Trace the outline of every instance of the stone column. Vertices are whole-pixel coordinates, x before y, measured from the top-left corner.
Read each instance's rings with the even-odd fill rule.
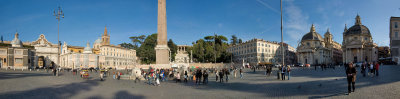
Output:
[[[155,47],[156,53],[156,64],[169,64],[169,49],[167,45],[167,29],[166,12],[166,0],[158,0],[158,22],[157,26],[158,31],[157,40],[157,46]]]

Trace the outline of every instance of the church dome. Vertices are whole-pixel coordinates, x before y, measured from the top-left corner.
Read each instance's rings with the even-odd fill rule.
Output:
[[[304,40],[316,40],[323,41],[323,39],[321,35],[315,31],[315,28],[313,24],[312,26],[309,33],[305,34],[302,38],[302,42]]]
[[[14,47],[22,47],[22,45],[23,45],[21,40],[19,40],[18,35],[19,35],[18,32],[16,32],[15,37],[11,42],[13,48]]]
[[[97,38],[99,39],[95,40],[94,44],[100,44],[102,42],[101,39],[102,38]]]
[[[371,36],[371,34],[368,28],[365,26],[361,24],[361,20],[359,15],[356,16],[356,21],[354,26],[350,27],[349,29],[344,32],[344,36],[349,35],[359,35],[361,34]]]
[[[92,53],[92,48],[91,48],[89,43],[87,43],[87,45],[84,49],[84,53]]]

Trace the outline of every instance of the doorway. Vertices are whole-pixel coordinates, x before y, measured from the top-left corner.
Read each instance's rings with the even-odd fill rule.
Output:
[[[357,61],[357,56],[355,56],[353,62],[354,63],[358,62]]]

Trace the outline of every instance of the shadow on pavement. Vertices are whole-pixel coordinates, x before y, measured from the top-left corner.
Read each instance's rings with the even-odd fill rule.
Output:
[[[116,93],[114,98],[112,99],[144,99],[145,97],[141,95],[133,95],[129,93],[126,91],[120,91]]]
[[[86,80],[85,82],[73,83],[65,85],[60,85],[62,86],[57,85],[48,87],[34,89],[32,90],[22,91],[18,91],[5,93],[1,93],[0,95],[0,99],[52,99],[67,98],[75,95],[79,93],[81,93],[85,91],[90,91],[91,89],[91,87],[99,85],[98,82],[99,81],[91,80]]]
[[[308,81],[300,82],[293,82],[287,81],[268,83],[259,83],[235,82],[231,82],[222,84],[214,82],[215,81],[211,82],[207,85],[203,85],[203,88],[197,88],[200,90],[228,90],[254,93],[263,94],[267,97],[282,97],[305,96],[309,96],[309,98],[329,98],[329,97],[345,95],[347,91],[347,79],[339,79],[325,80],[321,79],[321,80]],[[360,88],[367,87],[382,85],[393,83],[400,81],[400,77],[392,76],[399,73],[397,72],[400,71],[400,68],[385,67],[381,67],[380,73],[381,73],[379,77],[363,77],[358,71],[356,85],[356,90]],[[335,77],[339,75],[344,75],[340,77],[346,76],[340,71],[330,73],[338,73],[336,74],[331,74],[327,72],[329,74],[323,74],[327,77]],[[303,76],[308,77],[322,78],[321,75],[315,74],[313,75],[298,75],[299,77]],[[253,79],[247,79],[251,81],[256,81],[257,77]],[[190,84],[185,86],[191,86]],[[275,75],[271,77],[276,77]]]
[[[40,73],[33,73],[19,72],[21,73],[17,72],[0,72],[0,79],[9,79],[22,78],[26,77],[41,76],[53,76],[52,74]]]

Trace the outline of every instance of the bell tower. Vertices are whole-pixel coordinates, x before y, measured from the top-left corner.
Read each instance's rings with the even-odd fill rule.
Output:
[[[110,45],[110,37],[107,32],[107,28],[105,26],[104,34],[102,36],[102,40],[101,45]]]
[[[329,28],[328,28],[326,33],[324,34],[325,40],[324,40],[326,45],[328,45],[332,44],[333,40],[332,42],[332,35],[329,30]]]

